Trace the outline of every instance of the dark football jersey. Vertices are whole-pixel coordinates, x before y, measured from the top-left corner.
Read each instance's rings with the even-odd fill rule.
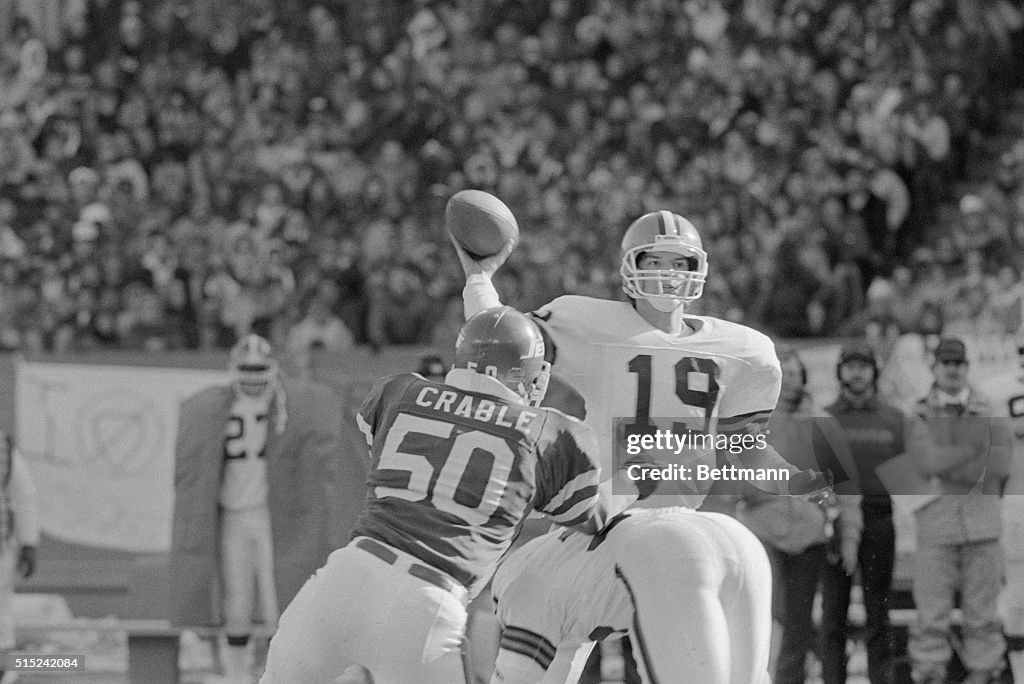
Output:
[[[517,400],[496,381],[486,378],[495,390],[494,394],[428,381],[416,374],[401,374],[378,380],[361,407],[357,420],[369,443],[371,463],[367,483],[367,504],[354,529],[353,535],[373,537],[410,554],[462,582],[474,596],[485,585],[500,558],[507,551],[530,511],[536,509],[562,525],[578,525],[593,519],[600,528],[605,510],[597,504],[599,476],[597,436],[579,421],[551,408],[533,408]]]

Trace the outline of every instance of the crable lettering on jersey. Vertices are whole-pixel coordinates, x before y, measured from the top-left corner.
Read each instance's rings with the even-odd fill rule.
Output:
[[[528,430],[533,421],[541,414],[524,408],[515,407],[486,398],[462,393],[449,389],[443,389],[433,386],[426,386],[421,389],[414,400],[417,405],[445,413],[520,431]]]

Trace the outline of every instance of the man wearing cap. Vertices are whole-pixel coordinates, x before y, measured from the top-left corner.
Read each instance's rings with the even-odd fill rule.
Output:
[[[934,383],[928,394],[916,402],[908,451],[921,475],[929,479],[936,495],[915,511],[917,544],[913,572],[913,594],[917,610],[917,623],[912,631],[909,647],[915,683],[944,684],[947,666],[952,654],[950,620],[955,595],[959,593],[963,618],[963,639],[958,654],[969,674],[965,684],[997,683],[1004,666],[1006,645],[997,607],[1004,571],[1001,543],[1001,493],[1010,472],[1011,436],[1007,424],[995,418],[990,402],[972,388],[967,381],[968,359],[963,341],[952,336],[939,339],[932,368]]]
[[[867,648],[869,681],[873,684],[894,682],[893,647],[888,614],[895,554],[895,535],[890,494],[875,471],[879,466],[905,451],[905,422],[903,413],[896,407],[879,399],[877,395],[878,363],[871,347],[865,340],[846,345],[841,351],[836,369],[840,387],[839,398],[825,409],[837,419],[844,431],[856,468],[850,475],[859,482],[861,493],[862,529],[858,557],[866,616],[864,640]],[[823,576],[822,648],[823,680],[826,684],[841,684],[846,681],[847,614],[853,573],[838,562],[826,565]]]

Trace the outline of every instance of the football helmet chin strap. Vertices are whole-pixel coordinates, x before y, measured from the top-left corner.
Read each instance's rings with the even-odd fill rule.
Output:
[[[537,374],[528,387],[521,382],[519,386],[519,393],[527,402],[531,407],[539,407],[545,396],[549,385],[551,364],[545,360],[542,365],[541,369]]]

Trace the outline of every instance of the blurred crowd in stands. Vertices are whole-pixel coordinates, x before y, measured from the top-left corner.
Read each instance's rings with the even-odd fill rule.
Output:
[[[520,221],[522,242],[496,280],[506,302],[527,309],[563,292],[617,297],[618,242],[627,223],[647,210],[665,207],[689,217],[702,232],[712,271],[698,311],[741,321],[781,336],[891,335],[942,322],[948,331],[1014,332],[1024,319],[1024,141],[1012,115],[1024,113],[1024,15],[1009,0],[588,0],[386,0],[303,2],[292,0],[82,0],[63,4],[56,31],[18,13],[16,0],[0,0],[0,348],[31,350],[222,348],[252,330],[299,354],[312,348],[424,343],[448,350],[461,319],[461,272],[443,233],[443,207],[449,195],[468,186],[492,191],[508,203]]]

